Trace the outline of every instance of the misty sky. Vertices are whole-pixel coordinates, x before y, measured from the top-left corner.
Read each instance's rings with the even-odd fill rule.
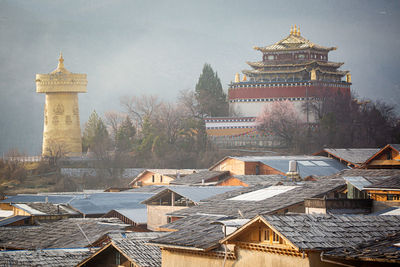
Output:
[[[338,50],[330,52],[330,61],[346,62],[341,69],[351,71],[354,90],[362,97],[381,99],[393,104],[400,103],[400,1],[220,1],[216,0],[204,1],[154,1],[150,0],[136,1],[101,0],[35,1],[0,1],[0,154],[11,148],[17,148],[30,154],[39,154],[41,149],[43,122],[44,95],[35,93],[35,73],[48,73],[56,68],[59,51],[63,52],[66,69],[76,73],[88,73],[88,93],[79,96],[82,126],[94,109],[101,115],[110,110],[120,110],[120,98],[129,96],[154,93],[163,99],[173,101],[181,90],[194,88],[204,63],[210,63],[221,79],[225,90],[236,72],[249,68],[245,62],[261,60],[261,54],[251,47],[272,44],[287,36],[292,24],[300,25],[302,35],[313,42],[326,46],[337,46]]]

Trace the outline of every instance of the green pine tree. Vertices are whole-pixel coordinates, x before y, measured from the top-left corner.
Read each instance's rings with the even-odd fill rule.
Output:
[[[195,91],[196,99],[198,103],[200,113],[204,116],[216,117],[228,115],[228,105],[227,101],[226,96],[222,88],[221,82],[216,72],[214,72],[210,65],[206,63],[203,68],[203,70],[196,85]]]

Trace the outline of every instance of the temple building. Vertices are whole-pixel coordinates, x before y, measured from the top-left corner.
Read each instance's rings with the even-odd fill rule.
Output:
[[[265,47],[253,47],[262,53],[261,61],[247,63],[252,69],[242,71],[243,75],[241,79],[239,72],[235,75],[235,79],[229,86],[228,97],[230,109],[234,111],[242,117],[228,118],[206,118],[206,125],[207,132],[211,136],[240,136],[250,134],[255,134],[255,119],[264,109],[276,101],[288,101],[292,102],[301,119],[305,122],[311,123],[316,121],[311,113],[306,107],[309,100],[318,100],[320,97],[335,94],[339,91],[343,94],[350,94],[351,78],[350,72],[338,69],[345,63],[329,61],[328,53],[337,47],[325,47],[314,43],[301,36],[299,27],[292,27],[288,36],[276,43]]]
[[[78,93],[86,93],[87,79],[86,74],[78,74],[69,72],[64,66],[64,60],[61,54],[57,68],[52,72],[48,74],[36,74],[36,81],[37,93],[46,93],[46,98],[44,112],[44,126],[42,152],[42,156],[53,156],[56,154],[62,154],[68,156],[81,156],[82,150],[82,145],[80,124],[78,98]]]

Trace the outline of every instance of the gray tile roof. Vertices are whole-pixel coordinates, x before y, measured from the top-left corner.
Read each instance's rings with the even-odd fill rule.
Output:
[[[329,179],[333,177],[354,177],[359,176],[365,178],[370,182],[372,183],[376,183],[382,181],[391,177],[400,175],[400,169],[347,169],[349,170],[344,170],[334,175],[326,177],[322,177],[321,179]]]
[[[379,148],[364,148],[352,149],[354,148],[348,149],[343,149],[325,148],[324,151],[334,156],[342,159],[348,162],[359,165],[363,163],[380,150]]]
[[[320,197],[331,191],[346,187],[343,179],[339,178],[334,178],[332,179],[322,179],[319,181],[306,181],[299,183],[294,183],[290,182],[282,183],[283,186],[296,186],[296,188],[286,192],[258,201],[231,200],[230,198],[265,188],[269,186],[258,185],[251,187],[247,187],[226,193],[209,199],[204,203],[200,203],[199,205],[173,212],[171,215],[176,216],[183,216],[192,215],[197,213],[204,214],[210,214],[232,216],[239,216],[239,210],[246,218],[250,218],[258,214],[267,214],[272,213],[278,210],[286,208],[293,205],[301,203],[307,198]]]
[[[225,216],[192,215],[187,218],[183,218],[175,222],[167,228],[174,229],[178,229],[178,231],[170,233],[158,238],[151,240],[149,243],[182,247],[191,248],[202,250],[207,250],[211,248],[215,247],[219,245],[219,240],[223,238],[224,236],[221,225],[213,224],[212,223]],[[180,220],[184,220],[180,222]]]
[[[179,178],[177,178],[169,184],[177,184],[186,185],[201,184],[203,179],[206,184],[208,180],[215,178],[218,180],[222,179],[228,175],[230,173],[227,171],[210,171],[206,170],[208,171],[203,171],[183,176]]]
[[[209,222],[213,222],[222,219],[227,219],[232,218],[222,215],[215,215],[199,214],[195,214],[193,215],[187,216],[165,225],[161,226],[160,228],[164,229],[175,230],[179,230],[192,227],[196,225],[200,225],[209,224]]]
[[[145,186],[134,188],[124,191],[125,192],[145,193],[151,193],[155,194],[161,191],[166,188],[166,186],[154,185],[148,185],[146,186]]]
[[[71,218],[62,220],[47,222],[43,222],[36,226],[6,227],[0,227],[0,248],[30,249],[61,248],[84,247],[95,241],[100,237],[110,232],[124,230],[128,225],[123,224],[118,218],[103,218],[99,219],[89,218]],[[89,240],[86,239],[85,234]]]
[[[140,232],[132,232],[130,233],[121,233],[109,234],[112,243],[117,247],[127,256],[135,262],[138,266],[143,267],[157,266],[161,266],[161,252],[159,247],[153,246],[147,244],[149,240],[162,236],[166,233],[154,232],[148,232],[144,233]]]
[[[71,215],[75,215],[80,214],[69,207],[65,205],[60,204],[46,203],[39,203],[33,202],[35,203],[17,204],[13,204],[13,206],[20,208],[28,212],[30,212],[30,214],[33,214],[31,209],[33,209],[33,213],[35,210],[48,215],[66,215],[70,214]],[[25,208],[26,205],[28,209]]]
[[[289,181],[287,180],[289,179],[282,175],[233,175],[233,177],[245,183],[250,186],[258,185],[262,184],[263,185],[275,185],[275,184],[280,182],[281,181]]]
[[[74,266],[84,259],[88,257],[93,253],[87,248],[76,248],[70,249],[56,249],[34,250],[3,251],[0,251],[0,266],[61,266],[59,267],[68,266]]]
[[[334,258],[338,259],[355,260],[367,261],[382,262],[388,262],[400,264],[400,233],[390,234],[390,235],[379,238],[375,238],[369,241],[360,243],[356,246],[335,249],[331,251],[323,253],[323,257],[330,259]]]
[[[29,195],[21,195],[11,196],[4,200],[0,201],[0,202],[11,203],[46,202],[46,197],[48,202],[58,204],[62,203],[67,204],[80,212],[84,214],[104,214],[114,209],[135,208],[147,208],[142,204],[139,203],[153,195],[153,193],[118,192],[97,192],[95,193],[60,194],[51,194]]]
[[[147,223],[147,209],[116,209],[115,211],[128,218],[136,223],[143,223],[143,224]]]
[[[365,242],[375,238],[380,238],[400,231],[400,216],[380,216],[358,215],[304,215],[288,215],[284,216],[272,215],[266,215],[262,217],[279,232],[288,239],[301,250],[317,249],[326,250],[342,247],[351,247],[356,245],[361,242]]]
[[[326,176],[334,174],[342,170],[347,169],[347,167],[341,163],[336,160],[324,157],[318,156],[247,156],[245,157],[230,157],[238,160],[246,162],[260,162],[273,168],[283,173],[287,173],[288,171],[290,161],[294,160],[298,162],[298,168],[300,176],[303,178],[310,176]]]
[[[192,201],[197,203],[204,200],[214,196],[238,189],[240,187],[230,186],[167,186],[164,190],[142,202],[142,203],[146,203],[155,199],[156,199],[164,193],[169,190]]]
[[[397,175],[372,184],[365,186],[366,189],[370,188],[381,189],[400,189],[400,175]]]

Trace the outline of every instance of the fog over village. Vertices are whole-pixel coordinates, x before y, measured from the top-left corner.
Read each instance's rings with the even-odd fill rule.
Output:
[[[400,3],[396,1],[164,1],[46,1],[0,1],[0,126],[0,266],[341,266],[396,266],[400,264],[400,79]]]

